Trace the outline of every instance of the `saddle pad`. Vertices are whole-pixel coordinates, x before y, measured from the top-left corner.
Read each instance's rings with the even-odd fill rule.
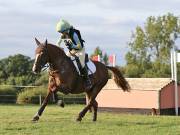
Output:
[[[89,59],[90,60],[86,63],[88,67],[88,75],[90,75],[94,73],[95,73],[96,69],[96,67],[94,63]],[[75,60],[74,59],[73,63],[76,68],[77,72],[80,74],[80,73],[79,69]]]
[[[87,61],[88,71],[89,76],[90,75],[96,72],[96,67],[94,63],[89,59],[88,63]]]

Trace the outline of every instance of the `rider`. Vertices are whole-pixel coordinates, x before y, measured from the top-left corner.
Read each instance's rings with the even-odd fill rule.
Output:
[[[69,50],[69,53],[68,51],[67,56],[71,57],[72,56],[77,56],[75,57],[79,59],[76,60],[80,62],[76,63],[79,64],[79,69],[82,76],[83,74],[85,81],[86,89],[90,89],[92,86],[90,79],[88,75],[88,71],[87,66],[85,63],[85,51],[84,42],[85,42],[81,37],[80,31],[76,29],[72,26],[65,20],[64,21],[63,19],[59,21],[56,26],[56,31],[62,34],[57,43],[58,47],[64,39],[65,46],[66,45]]]

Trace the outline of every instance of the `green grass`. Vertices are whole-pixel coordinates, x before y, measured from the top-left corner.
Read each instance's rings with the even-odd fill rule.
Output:
[[[98,113],[98,122],[92,122],[92,114],[88,112],[82,122],[76,122],[75,119],[78,113],[83,107],[83,105],[71,105],[64,107],[66,108],[61,108],[57,106],[47,106],[47,107],[43,115],[38,122],[34,123],[31,120],[33,116],[38,110],[39,106],[31,105],[24,105],[26,106],[18,105],[0,105],[0,135],[180,135],[180,117],[170,116],[157,116],[135,115],[122,114],[102,113]]]

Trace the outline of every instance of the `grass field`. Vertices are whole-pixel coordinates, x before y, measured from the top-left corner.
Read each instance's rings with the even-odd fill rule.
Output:
[[[35,123],[31,122],[32,117],[40,106],[30,105],[23,106],[13,105],[0,105],[0,134],[3,135],[180,135],[180,117],[170,116],[157,116],[135,115],[122,114],[102,113],[98,113],[98,122],[92,122],[91,116],[90,112],[86,115],[82,122],[76,122],[75,119],[78,113],[83,107],[82,105],[74,105],[66,106],[65,108],[61,108],[57,106],[48,106],[45,111],[43,115],[38,122]]]

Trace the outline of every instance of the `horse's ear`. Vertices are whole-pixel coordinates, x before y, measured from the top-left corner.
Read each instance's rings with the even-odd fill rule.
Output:
[[[46,38],[45,45],[49,44],[48,43],[47,39]]]
[[[41,44],[35,37],[36,44],[39,46]]]

